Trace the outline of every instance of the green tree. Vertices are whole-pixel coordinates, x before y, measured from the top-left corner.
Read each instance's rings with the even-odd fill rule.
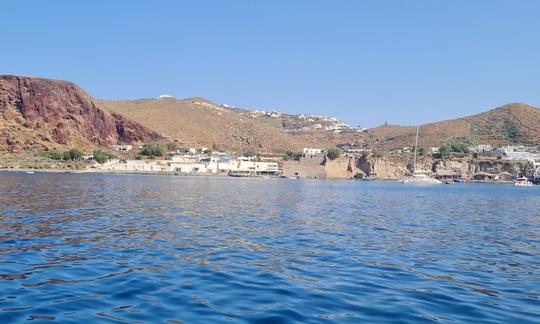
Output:
[[[164,152],[163,148],[160,144],[156,143],[152,143],[148,144],[144,144],[142,149],[140,153],[143,155],[153,157],[159,156],[163,156]]]
[[[449,144],[452,152],[461,153],[468,153],[469,151],[468,146],[466,143],[459,141]]]
[[[95,161],[101,164],[106,163],[109,159],[109,155],[99,149],[95,149],[97,150],[94,150],[93,155]]]
[[[442,159],[446,159],[450,157],[451,151],[450,153],[450,149],[447,145],[443,145],[445,146],[440,147],[439,152],[440,156]]]
[[[63,155],[63,159],[67,161],[69,160],[72,161],[78,161],[82,158],[83,154],[83,152],[77,149],[71,149],[69,150],[64,152]]]
[[[284,156],[284,160],[300,160],[301,154],[301,153],[289,151],[286,151]]]
[[[62,160],[63,158],[63,154],[60,152],[56,150],[54,150],[50,152],[49,151],[48,155],[51,159],[58,160]]]
[[[336,147],[332,147],[334,148],[329,148],[326,153],[328,159],[333,160],[334,160],[340,157],[341,155],[341,150]]]

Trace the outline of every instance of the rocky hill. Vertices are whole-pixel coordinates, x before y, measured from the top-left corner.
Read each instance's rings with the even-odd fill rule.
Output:
[[[202,98],[193,98],[178,100],[173,98],[130,100],[98,100],[91,97],[76,85],[70,82],[35,78],[11,76],[0,76],[0,150],[17,152],[37,147],[52,147],[60,145],[84,148],[96,145],[108,145],[116,143],[148,142],[160,140],[175,141],[188,147],[201,146],[237,151],[252,150],[260,152],[300,151],[304,146],[325,148],[340,145],[388,150],[414,144],[415,126],[384,125],[366,130],[352,127],[333,117],[302,115],[293,115],[272,111],[248,110],[217,104]],[[487,143],[496,145],[511,144],[540,145],[540,109],[528,105],[514,103],[472,116],[422,125],[420,131],[420,147],[439,146],[457,138],[479,143]]]
[[[122,101],[100,101],[100,104],[112,112],[118,113],[139,122],[152,129],[178,140],[188,146],[196,145],[211,146],[235,150],[252,149],[263,152],[293,150],[299,150],[303,147],[316,147],[327,148],[335,145],[346,144],[351,147],[363,147],[386,150],[413,145],[416,130],[416,126],[384,125],[366,130],[350,127],[336,118],[286,114],[273,111],[257,111],[235,108],[216,104],[201,98],[180,99],[157,99]],[[473,116],[421,125],[419,146],[427,147],[442,145],[454,139],[464,139],[472,143],[487,143],[495,145],[512,144],[540,145],[540,109],[524,104],[510,104]]]
[[[248,150],[255,150],[261,152],[282,152],[286,150],[299,150],[310,144],[307,140],[295,137],[283,130],[280,124],[273,124],[257,118],[249,110],[225,107],[202,98],[193,98],[178,100],[171,98],[157,99],[129,100],[120,101],[116,100],[102,100],[98,102],[110,112],[123,115],[142,124],[151,129],[167,135],[170,140],[175,140],[186,146],[202,146],[239,151]]]
[[[503,145],[514,144],[540,146],[540,109],[522,103],[512,103],[479,114],[457,119],[437,122],[421,125],[420,132],[419,147],[440,146],[454,139],[464,139],[472,143],[482,143],[496,145]],[[416,129],[415,127],[410,127],[386,125],[370,129],[367,133],[362,135],[362,141],[371,147],[388,149],[413,145]]]
[[[59,145],[84,148],[96,145],[108,145],[118,143],[146,142],[162,139],[159,134],[118,114],[109,112],[99,107],[93,99],[79,87],[71,82],[19,76],[3,75],[0,79],[0,150],[5,150],[13,152],[46,147],[51,148]]]

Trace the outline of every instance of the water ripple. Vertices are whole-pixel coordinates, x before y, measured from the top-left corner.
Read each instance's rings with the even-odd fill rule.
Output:
[[[134,176],[19,174],[0,172],[0,322],[52,321],[75,323],[83,321],[141,323],[286,323],[435,322],[536,323],[540,317],[540,192],[539,188],[520,189],[511,186],[463,185],[415,188],[389,183],[341,181],[294,181],[284,180]]]

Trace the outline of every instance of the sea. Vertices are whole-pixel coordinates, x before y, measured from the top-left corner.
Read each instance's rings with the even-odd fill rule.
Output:
[[[341,180],[334,181],[249,178],[128,175],[66,174],[1,172],[0,177],[0,323],[21,323],[29,321],[71,323],[475,323],[540,323],[540,187],[519,187],[491,184],[465,184],[417,186],[388,182]]]

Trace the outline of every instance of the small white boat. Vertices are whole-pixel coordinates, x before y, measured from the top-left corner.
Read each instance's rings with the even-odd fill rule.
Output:
[[[529,178],[524,177],[520,177],[516,179],[514,183],[514,186],[533,186],[533,184],[532,182],[527,179]]]
[[[32,171],[27,171],[24,173],[29,174],[33,174],[36,172]]]

